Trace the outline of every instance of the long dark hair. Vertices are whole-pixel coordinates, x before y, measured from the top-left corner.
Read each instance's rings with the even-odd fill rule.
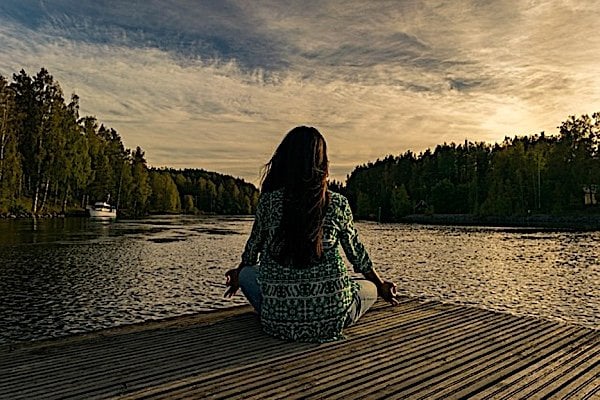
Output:
[[[328,163],[326,143],[320,132],[314,127],[299,126],[288,132],[268,163],[265,165],[262,183],[262,192],[270,192],[283,189],[283,216],[271,249],[272,255],[280,264],[300,268],[309,267],[311,263],[321,258],[323,254],[323,227],[326,208],[329,202],[327,188]]]

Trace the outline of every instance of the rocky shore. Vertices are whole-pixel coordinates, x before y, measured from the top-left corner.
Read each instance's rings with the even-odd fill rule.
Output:
[[[66,215],[63,213],[51,212],[38,214],[34,214],[30,212],[21,212],[17,213],[0,213],[0,219],[6,219],[29,218],[64,218]]]
[[[68,210],[66,213],[58,211],[49,211],[35,214],[29,211],[21,210],[17,212],[0,212],[0,220],[5,219],[15,219],[38,218],[42,219],[53,218],[78,217],[84,217],[88,215],[86,211],[82,209],[80,210],[75,209],[73,210]]]

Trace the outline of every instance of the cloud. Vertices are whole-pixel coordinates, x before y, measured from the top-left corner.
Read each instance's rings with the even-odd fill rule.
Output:
[[[61,0],[46,1],[32,0],[5,0],[0,6],[0,10],[6,20],[37,32],[43,32],[52,36],[90,44],[125,46],[138,49],[145,48],[155,48],[170,53],[184,63],[190,58],[217,59],[235,59],[246,68],[265,67],[272,68],[283,65],[278,53],[277,39],[262,35],[260,30],[254,28],[258,23],[237,3],[229,1],[203,2],[188,0],[149,0],[139,1],[101,0],[95,1]]]
[[[31,75],[44,65],[56,77],[67,94],[73,91],[81,96],[82,113],[95,114],[99,120],[118,130],[127,147],[143,146],[151,165],[207,168],[257,181],[259,167],[266,162],[284,133],[299,123],[317,126],[328,138],[334,178],[343,178],[355,165],[410,149],[417,152],[443,142],[470,140],[499,141],[506,135],[555,132],[555,127],[569,115],[600,111],[600,63],[596,62],[600,44],[595,25],[599,15],[593,1],[505,1],[407,2],[317,1],[295,2],[93,1],[58,0],[49,2],[6,0],[0,6],[0,74],[8,75],[25,67]]]

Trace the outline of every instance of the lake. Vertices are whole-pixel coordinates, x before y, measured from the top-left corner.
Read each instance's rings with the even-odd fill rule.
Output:
[[[157,216],[144,219],[101,222],[85,218],[0,220],[0,344],[62,336],[244,304],[241,295],[232,300],[223,299],[225,270],[237,265],[252,224],[252,217],[182,216]],[[380,274],[396,282],[400,293],[409,296],[573,323],[600,329],[600,266],[599,255],[600,232],[555,231],[530,228],[466,227],[433,226],[360,222],[356,226]]]

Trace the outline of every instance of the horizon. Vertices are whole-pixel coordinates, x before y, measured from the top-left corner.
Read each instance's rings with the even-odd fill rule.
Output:
[[[241,2],[206,3],[157,1],[138,2],[57,0],[53,1],[7,0],[0,3],[0,73],[9,79],[22,68],[32,75],[44,66],[61,85],[66,97],[75,92],[81,98],[81,115],[95,115],[99,122],[117,130],[127,148],[142,147],[152,168],[203,169],[240,178],[257,185],[261,166],[265,164],[285,133],[297,125],[311,125],[320,129],[328,142],[332,179],[343,182],[355,167],[392,155],[400,155],[410,150],[416,154],[443,143],[482,142],[493,144],[509,137],[539,134],[556,135],[559,124],[571,115],[591,114],[600,110],[600,39],[595,26],[600,13],[593,1],[539,1],[526,4],[516,1],[461,1],[450,4],[399,2],[364,4],[360,2],[279,2],[252,4]]]

